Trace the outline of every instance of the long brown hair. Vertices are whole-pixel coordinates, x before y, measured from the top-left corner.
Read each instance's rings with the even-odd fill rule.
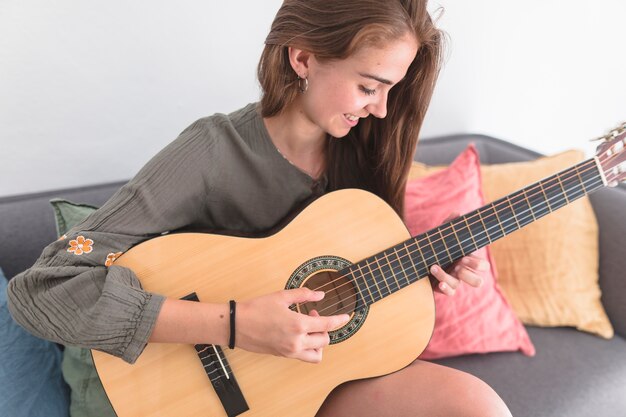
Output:
[[[274,117],[293,101],[298,93],[297,77],[289,62],[288,47],[294,47],[312,52],[319,61],[345,59],[363,46],[381,46],[386,42],[400,38],[408,32],[414,34],[419,45],[416,57],[409,67],[405,77],[388,94],[387,115],[384,119],[369,117],[363,120],[343,139],[327,141],[326,171],[329,181],[329,189],[360,188],[373,192],[385,200],[402,218],[406,182],[419,134],[441,66],[444,35],[435,26],[427,10],[427,0],[285,0],[273,21],[258,67],[258,77],[262,88],[261,111],[263,117]]]

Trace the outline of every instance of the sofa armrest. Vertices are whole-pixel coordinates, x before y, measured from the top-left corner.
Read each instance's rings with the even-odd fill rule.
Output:
[[[592,194],[590,198],[598,221],[600,234],[599,244],[600,260],[599,271],[602,294],[602,302],[617,334],[626,337],[626,219],[623,209],[626,205],[626,187],[621,186],[617,188],[604,189]]]

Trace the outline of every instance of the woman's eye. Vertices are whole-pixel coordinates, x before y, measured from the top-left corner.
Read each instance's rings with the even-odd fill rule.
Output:
[[[360,86],[360,90],[367,95],[374,95],[376,92],[376,90],[369,89],[363,86]]]

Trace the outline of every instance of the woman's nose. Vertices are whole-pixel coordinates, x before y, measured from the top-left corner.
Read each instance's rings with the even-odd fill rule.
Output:
[[[380,94],[374,101],[367,106],[368,112],[377,118],[381,118],[381,119],[385,117],[387,113],[387,94]]]

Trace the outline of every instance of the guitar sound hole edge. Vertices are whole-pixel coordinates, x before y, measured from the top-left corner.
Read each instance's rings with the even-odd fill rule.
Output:
[[[340,276],[339,272],[349,267],[352,263],[346,259],[330,255],[310,259],[299,266],[291,276],[284,289],[295,289],[303,286],[315,290],[322,290],[328,293],[321,302],[313,303],[303,303],[298,306],[298,311],[306,315],[313,309],[317,310],[320,315],[324,316],[347,313],[352,317],[344,326],[329,332],[331,345],[346,340],[357,332],[364,323],[370,308],[360,298],[356,284],[352,280],[350,275]]]

